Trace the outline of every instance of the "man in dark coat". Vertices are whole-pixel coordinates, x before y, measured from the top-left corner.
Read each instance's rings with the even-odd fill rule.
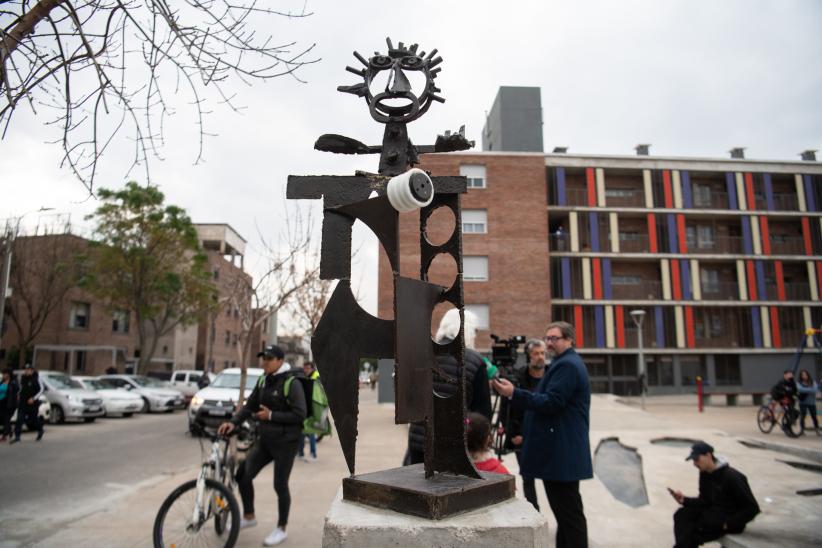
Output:
[[[44,434],[44,427],[43,420],[39,415],[39,397],[44,393],[45,389],[44,385],[37,372],[30,363],[26,363],[22,376],[21,376],[17,416],[17,420],[15,427],[14,437],[10,443],[16,443],[20,441],[23,423],[27,423],[34,426],[37,430],[36,441],[40,441]]]
[[[556,547],[587,548],[587,524],[579,491],[579,481],[593,477],[589,437],[590,383],[585,365],[573,347],[575,335],[573,326],[565,322],[552,322],[548,327],[545,339],[549,354],[553,357],[550,368],[539,383],[534,393],[515,387],[505,379],[494,380],[494,389],[509,400],[512,406],[526,410],[523,426],[523,447],[521,461],[521,474],[543,480],[548,500],[557,521]]]
[[[481,355],[472,349],[474,345],[476,330],[476,320],[471,312],[464,311],[465,327],[464,331],[465,347],[465,399],[467,411],[480,413],[490,420],[492,412],[491,408],[490,391],[487,380],[486,365]],[[408,449],[402,465],[418,464],[424,462],[425,426],[421,423],[412,423],[409,428]],[[451,309],[441,319],[436,338],[438,344],[447,344],[458,336],[461,324],[458,309]],[[445,355],[436,357],[438,366],[450,379],[459,378],[461,373],[459,365],[453,357]],[[445,396],[454,394],[456,390],[452,382],[435,374],[433,381],[434,391]]]
[[[682,507],[674,515],[675,548],[691,548],[719,538],[728,533],[741,533],[745,527],[760,511],[758,504],[750,489],[746,476],[715,457],[713,447],[704,442],[698,442],[692,445],[691,452],[685,461],[692,460],[695,467],[700,470],[699,481],[699,496],[695,498],[684,496],[681,491],[670,490],[672,496]]]

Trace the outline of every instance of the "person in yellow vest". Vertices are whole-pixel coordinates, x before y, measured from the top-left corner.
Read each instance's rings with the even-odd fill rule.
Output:
[[[298,457],[303,462],[316,462],[317,458],[317,438],[315,433],[308,434],[302,433],[298,448]],[[316,381],[319,377],[319,373],[314,366],[312,362],[306,361],[303,365],[303,372],[306,378]],[[304,451],[305,441],[307,437],[309,441],[310,460],[306,458]],[[307,405],[310,406],[310,395],[307,395]]]

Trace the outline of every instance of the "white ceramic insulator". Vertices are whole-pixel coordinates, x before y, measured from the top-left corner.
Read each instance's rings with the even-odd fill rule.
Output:
[[[409,212],[429,205],[433,199],[434,194],[433,185],[429,176],[422,170],[417,168],[413,168],[405,172],[392,178],[387,185],[387,194],[389,201],[393,208],[400,212]],[[431,186],[431,190],[428,199],[425,201],[418,200],[412,193],[410,184],[411,178],[415,173],[422,174]]]

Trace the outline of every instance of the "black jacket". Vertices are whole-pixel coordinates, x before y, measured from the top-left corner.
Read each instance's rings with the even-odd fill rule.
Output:
[[[19,386],[15,378],[13,376],[9,381],[6,392],[6,397],[0,404],[10,410],[17,408],[18,404]]]
[[[732,533],[741,533],[747,524],[761,511],[749,486],[746,476],[725,463],[721,463],[712,473],[701,472],[699,479],[699,498],[686,497],[683,502],[683,506],[699,508],[706,510],[703,515],[716,520],[716,524],[721,530],[723,524],[727,524],[727,532]]]
[[[31,375],[22,374],[20,382],[19,401],[20,405],[28,405],[28,400],[31,398],[36,398],[44,391],[44,387],[36,371]]]
[[[486,373],[486,365],[481,355],[474,350],[465,348],[465,393],[466,407],[469,412],[477,412],[491,420],[491,413],[490,390]],[[409,429],[409,449],[418,453],[423,453],[425,442],[425,428],[423,423],[412,423]],[[438,366],[450,377],[459,377],[460,371],[456,359],[449,355],[437,356]],[[433,384],[433,388],[438,394],[451,395],[456,392],[456,387],[435,374]]]
[[[787,380],[783,378],[772,388],[771,393],[772,399],[779,400],[786,397],[791,399],[792,403],[794,401],[797,395],[798,389],[794,379]]]
[[[299,439],[302,429],[302,425],[307,413],[305,396],[301,383],[295,379],[290,383],[288,397],[284,393],[285,381],[295,374],[290,371],[270,375],[266,375],[262,383],[258,383],[243,407],[234,416],[231,420],[234,425],[239,425],[260,410],[261,404],[271,410],[271,420],[259,420],[257,432],[260,437],[270,442],[287,441],[293,441]]]
[[[499,419],[502,425],[505,429],[505,448],[509,450],[518,450],[522,448],[522,445],[516,446],[511,442],[511,438],[523,435],[523,430],[524,410],[511,406],[509,398],[501,397],[499,400],[500,404]],[[516,387],[522,388],[532,392],[536,390],[541,378],[535,378],[530,375],[527,367],[514,369],[514,378]]]

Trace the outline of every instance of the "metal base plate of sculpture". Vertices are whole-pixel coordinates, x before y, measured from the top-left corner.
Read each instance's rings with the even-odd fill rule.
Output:
[[[387,54],[376,53],[368,59],[353,52],[364,68],[345,67],[364,81],[350,86],[338,86],[338,90],[364,98],[373,119],[386,125],[382,145],[374,147],[343,135],[322,135],[314,148],[338,154],[380,154],[378,173],[357,172],[354,176],[289,176],[286,196],[291,199],[323,199],[323,217],[320,278],[339,280],[313,336],[311,349],[328,398],[329,406],[351,476],[343,481],[343,499],[434,519],[500,502],[514,496],[514,477],[477,472],[465,448],[464,338],[462,327],[458,337],[444,346],[431,340],[431,318],[435,305],[447,301],[463,313],[462,250],[460,195],[468,190],[465,177],[433,177],[416,167],[420,154],[465,150],[473,146],[461,131],[438,136],[434,145],[415,146],[408,137],[407,124],[425,114],[433,102],[445,102],[434,83],[442,60],[433,49],[427,56],[414,44],[407,48],[401,41],[396,47],[387,38]],[[395,359],[395,423],[424,423],[426,432],[425,464],[355,476],[359,361],[361,357]],[[395,320],[378,319],[357,304],[350,287],[352,225],[358,219],[373,231],[386,252],[393,274]],[[419,279],[399,276],[399,215],[419,212],[421,266]],[[442,245],[433,245],[426,237],[427,220],[440,206],[450,210],[456,220],[454,231]],[[434,258],[442,253],[452,256],[459,269],[450,288],[428,282],[428,271]],[[460,376],[451,378],[437,366],[437,355],[451,355],[460,366]],[[433,391],[434,376],[455,386],[455,395],[445,398]],[[414,72],[426,82],[422,90],[414,90],[406,72]]]

